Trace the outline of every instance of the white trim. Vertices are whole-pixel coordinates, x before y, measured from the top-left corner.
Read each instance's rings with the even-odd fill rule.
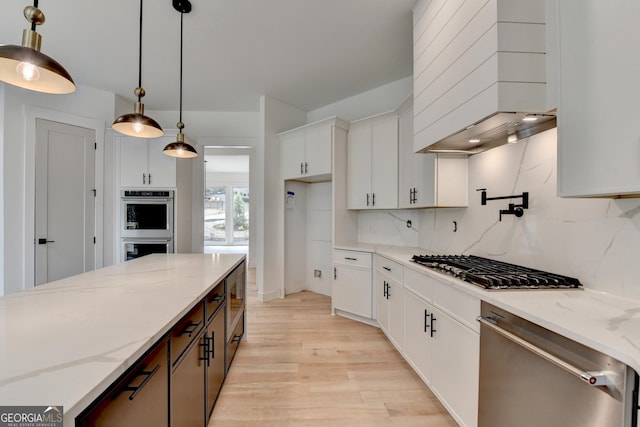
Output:
[[[279,289],[277,290],[271,290],[267,292],[258,291],[257,294],[257,300],[260,302],[265,302],[273,300],[285,298],[281,295],[281,293]]]
[[[25,125],[25,172],[23,193],[25,194],[23,211],[25,216],[23,235],[25,244],[24,245],[23,264],[24,278],[23,289],[29,289],[34,287],[35,275],[35,259],[33,242],[35,242],[35,163],[36,119],[43,119],[94,130],[96,134],[95,179],[95,185],[97,192],[95,211],[95,226],[96,242],[94,256],[94,265],[96,269],[103,267],[104,229],[103,225],[104,219],[104,155],[105,133],[106,126],[104,121],[62,112],[24,105]]]

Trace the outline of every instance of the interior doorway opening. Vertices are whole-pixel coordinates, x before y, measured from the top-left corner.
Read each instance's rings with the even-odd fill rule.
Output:
[[[214,149],[205,149],[204,216],[204,253],[248,253],[250,226],[250,190],[249,186],[250,168],[250,156],[246,154],[220,154]]]

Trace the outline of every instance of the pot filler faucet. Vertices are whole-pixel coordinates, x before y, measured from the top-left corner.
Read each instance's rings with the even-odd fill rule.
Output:
[[[529,202],[528,192],[524,192],[520,195],[503,196],[491,197],[487,197],[486,188],[480,188],[475,191],[481,191],[481,205],[486,205],[489,200],[517,199],[521,198],[523,203],[519,204],[509,203],[508,209],[503,209],[499,211],[499,221],[503,220],[502,219],[502,215],[507,215],[512,214],[518,217],[522,217],[524,213],[524,209],[528,209],[528,200]]]

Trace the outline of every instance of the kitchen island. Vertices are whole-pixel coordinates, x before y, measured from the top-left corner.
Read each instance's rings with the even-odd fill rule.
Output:
[[[25,405],[64,406],[64,426],[73,426],[75,417],[89,405],[156,343],[170,332],[171,328],[196,306],[215,286],[244,261],[245,255],[217,254],[154,254],[40,286],[34,289],[0,298],[0,405]]]

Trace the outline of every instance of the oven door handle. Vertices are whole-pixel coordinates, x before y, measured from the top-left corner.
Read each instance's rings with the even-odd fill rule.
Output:
[[[477,319],[482,325],[527,350],[560,368],[591,386],[600,387],[605,386],[614,392],[621,393],[616,386],[616,382],[614,379],[615,373],[608,371],[585,371],[536,346],[514,334],[498,326],[493,318],[479,316]]]

